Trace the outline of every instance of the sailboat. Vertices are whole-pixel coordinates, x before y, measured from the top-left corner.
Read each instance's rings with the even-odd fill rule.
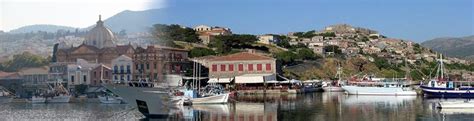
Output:
[[[331,82],[323,82],[323,90],[326,92],[342,92],[345,90],[340,86],[342,86],[342,82],[341,78],[342,72],[342,67],[340,67],[340,64],[337,69],[337,72],[335,77],[339,80]]]
[[[184,97],[189,99],[190,100],[192,104],[223,104],[228,102],[229,97],[229,93],[224,91],[224,88],[220,85],[216,84],[212,84],[208,85],[202,89],[201,90],[200,83],[200,76],[201,72],[200,65],[195,61],[193,61],[193,83],[189,89],[184,90]],[[197,82],[194,80],[198,80]],[[196,69],[197,66],[197,71]]]
[[[441,54],[438,60],[438,62],[437,69],[435,78],[431,79],[428,83],[424,84],[421,81],[420,87],[422,90],[425,96],[430,97],[434,97],[453,98],[474,98],[474,87],[471,86],[470,82],[462,81],[453,81],[445,77],[444,70],[444,66],[443,57]],[[473,92],[469,91],[473,89]]]

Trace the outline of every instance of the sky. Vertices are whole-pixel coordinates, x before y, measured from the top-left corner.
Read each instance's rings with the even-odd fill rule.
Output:
[[[473,0],[43,0],[36,2],[38,0],[1,0],[0,17],[0,30],[6,31],[27,25],[38,24],[51,24],[75,27],[86,27],[97,20],[97,16],[101,14],[104,19],[124,10],[143,10],[159,8],[168,11],[168,18],[178,18],[177,15],[181,15],[181,19],[176,23],[191,26],[202,24],[214,26],[223,26],[231,28],[236,33],[263,34],[270,33],[283,34],[289,32],[300,31],[319,30],[329,25],[344,23],[376,30],[389,37],[405,39],[419,42],[439,37],[458,37],[474,35],[474,15]]]
[[[182,11],[189,12],[190,16],[195,16],[186,20],[196,22],[182,22],[184,23],[207,24],[211,25],[226,26],[230,28],[235,32],[240,33],[264,34],[267,33],[285,33],[295,31],[319,30],[329,25],[344,23],[376,30],[389,37],[405,39],[418,42],[439,37],[460,37],[470,35],[474,35],[473,6],[473,0],[201,0],[195,1],[175,0],[167,2],[167,9],[171,9],[168,11]]]
[[[74,27],[81,28],[89,26],[98,20],[98,16],[101,15],[103,20],[125,10],[135,10],[135,11],[159,8],[165,7],[165,0],[0,0],[0,30],[7,31],[28,25],[41,24],[50,24]],[[153,4],[153,7],[148,5]]]

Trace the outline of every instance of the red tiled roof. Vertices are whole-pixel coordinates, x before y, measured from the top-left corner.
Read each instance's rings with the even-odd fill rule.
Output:
[[[216,57],[209,60],[212,61],[236,61],[253,60],[274,60],[274,58],[269,57],[253,53],[245,52],[239,52],[241,53],[237,53],[224,56]]]
[[[4,79],[15,78],[19,78],[19,74],[16,72],[6,72],[0,71],[0,79]]]

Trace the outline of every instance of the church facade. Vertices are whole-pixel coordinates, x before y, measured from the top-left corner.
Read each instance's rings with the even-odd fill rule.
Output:
[[[89,62],[98,63],[102,63],[106,65],[111,65],[112,60],[122,55],[126,55],[127,56],[132,57],[134,50],[131,45],[116,45],[116,39],[112,31],[105,26],[99,15],[99,21],[97,21],[96,26],[90,30],[86,36],[85,35],[85,40],[82,45],[75,47],[65,45],[65,43],[60,43],[58,47],[59,47],[56,53],[56,62],[76,62],[77,59],[83,59]]]

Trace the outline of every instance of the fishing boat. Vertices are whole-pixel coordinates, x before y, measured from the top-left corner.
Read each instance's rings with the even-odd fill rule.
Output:
[[[3,103],[8,103],[12,101],[13,97],[12,93],[10,92],[6,89],[0,86],[0,104]]]
[[[340,66],[337,68],[337,72],[335,77],[337,78],[337,81],[327,82],[322,82],[323,86],[322,86],[324,91],[327,92],[342,92],[345,90],[341,87],[343,83],[341,79],[342,73],[342,68]]]
[[[229,93],[224,92],[224,90],[222,86],[218,85],[208,85],[199,93],[195,93],[198,91],[194,90],[185,90],[184,93],[184,97],[189,99],[193,105],[196,104],[224,104],[228,102],[229,97]]]
[[[416,91],[411,88],[404,78],[402,78],[398,80],[392,79],[392,81],[388,81],[387,79],[374,79],[370,77],[368,78],[364,77],[363,80],[359,81],[354,81],[354,78],[351,82],[350,80],[347,85],[343,85],[342,88],[348,93],[346,94],[355,95],[378,95],[397,96],[415,96],[417,95]]]
[[[425,85],[422,81],[420,85],[420,87],[422,90],[424,95],[428,97],[433,97],[452,98],[474,98],[474,87],[471,86],[470,81],[457,81],[449,80],[451,79],[445,77],[444,65],[443,61],[443,57],[444,56],[440,55],[440,59],[438,59],[438,63],[436,73],[434,78],[430,80]],[[470,91],[473,90],[472,92]]]
[[[442,101],[444,102],[439,102],[438,104],[438,108],[445,109],[474,109],[474,101]]]
[[[70,102],[71,95],[70,95],[68,90],[58,81],[58,82],[53,83],[52,85],[48,84],[49,90],[48,90],[45,92],[37,94],[33,96],[32,95],[31,102],[34,103],[66,103]]]
[[[100,103],[107,104],[118,104],[122,103],[122,99],[123,100],[121,97],[110,95],[106,95],[102,96],[98,96]]]

